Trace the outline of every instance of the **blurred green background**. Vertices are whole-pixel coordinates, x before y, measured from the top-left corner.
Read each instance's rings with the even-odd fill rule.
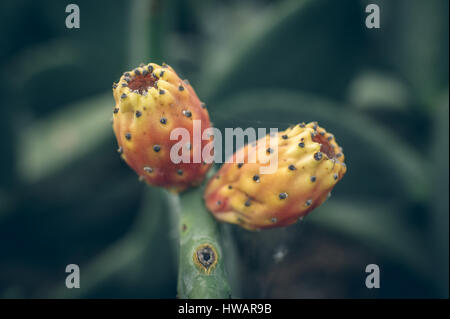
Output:
[[[110,121],[113,104],[111,85],[124,72],[143,62],[167,62],[194,86],[200,98],[207,103],[215,127],[277,127],[282,130],[291,124],[316,120],[335,135],[345,151],[348,172],[326,203],[298,224],[287,228],[251,233],[226,224],[221,227],[234,297],[293,298],[359,298],[448,297],[449,209],[449,43],[448,0],[300,1],[272,0],[98,1],[79,0],[81,29],[65,28],[65,8],[70,2],[46,0],[32,1],[8,0],[0,2],[0,85],[1,99],[0,134],[0,298],[176,297],[176,257],[173,252],[175,233],[170,227],[169,207],[162,191],[139,183],[135,174],[118,157]],[[381,29],[365,28],[365,6],[371,2],[381,6]],[[65,289],[65,267],[72,262],[81,268],[81,289]],[[381,269],[381,289],[365,288],[365,265],[375,263]]]

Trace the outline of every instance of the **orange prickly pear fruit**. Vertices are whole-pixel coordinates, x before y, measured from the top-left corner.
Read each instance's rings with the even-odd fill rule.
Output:
[[[152,185],[164,187],[172,191],[179,192],[201,183],[211,164],[207,164],[203,161],[193,161],[194,153],[199,154],[209,140],[193,141],[195,120],[201,124],[201,133],[211,126],[208,112],[189,83],[185,80],[181,80],[174,70],[169,66],[165,64],[161,66],[154,63],[148,63],[123,74],[118,83],[113,83],[113,92],[115,103],[113,114],[113,128],[118,144],[118,151],[127,164],[138,174],[141,179]],[[190,161],[176,163],[171,160],[171,149],[174,144],[178,143],[178,139],[170,140],[171,131],[176,128],[186,129],[189,134],[190,142],[185,145],[189,153]]]
[[[252,230],[284,226],[292,224],[322,204],[327,198],[333,188],[346,172],[346,167],[342,150],[336,142],[334,136],[314,122],[306,125],[302,123],[289,128],[274,137],[277,144],[277,151],[268,156],[277,156],[278,165],[275,172],[271,174],[260,174],[261,162],[258,157],[255,163],[248,160],[249,154],[256,151],[257,143],[247,145],[233,154],[233,163],[225,163],[217,173],[209,180],[204,193],[204,197],[207,208],[219,221],[237,224],[246,229]],[[238,155],[242,155],[244,159],[242,163],[237,163]],[[264,139],[269,140],[269,133]],[[270,147],[266,150],[270,154]]]

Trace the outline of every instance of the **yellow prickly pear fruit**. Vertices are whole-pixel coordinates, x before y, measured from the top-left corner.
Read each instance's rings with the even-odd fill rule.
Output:
[[[198,120],[201,125],[201,133],[211,126],[208,112],[189,83],[185,80],[181,80],[172,68],[165,64],[161,66],[153,63],[141,66],[123,74],[118,83],[113,83],[113,93],[116,104],[113,111],[113,128],[118,144],[118,151],[129,166],[144,180],[149,184],[164,187],[177,192],[182,191],[191,186],[201,184],[211,164],[194,160],[194,155],[199,154],[208,140],[193,141],[194,133],[194,121]],[[188,150],[190,158],[189,162],[182,162],[176,163],[171,160],[171,150],[174,144],[178,143],[177,139],[170,140],[171,131],[177,128],[185,129],[189,133],[190,141],[184,145]]]
[[[346,171],[342,149],[336,142],[334,136],[314,122],[306,125],[304,123],[293,126],[275,136],[278,150],[269,156],[277,157],[278,165],[275,172],[270,174],[261,174],[260,169],[262,165],[258,157],[256,162],[248,161],[249,155],[255,152],[260,142],[247,145],[233,154],[233,163],[225,163],[208,183],[204,195],[205,202],[208,209],[219,221],[237,224],[249,230],[269,228],[289,225],[294,223],[320,205],[326,200],[331,190],[344,175]],[[245,158],[241,164],[235,161],[240,158]],[[269,134],[265,138],[267,142],[270,138]],[[266,152],[271,153],[270,147]]]

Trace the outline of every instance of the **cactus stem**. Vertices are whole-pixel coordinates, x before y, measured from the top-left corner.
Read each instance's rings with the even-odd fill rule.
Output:
[[[178,230],[179,242],[179,266],[177,296],[179,298],[217,298],[222,299],[230,297],[231,292],[225,270],[223,251],[221,245],[218,223],[214,219],[212,215],[207,212],[202,199],[203,188],[198,187],[179,194],[169,194],[170,201],[178,203],[174,206],[176,220],[174,221]]]

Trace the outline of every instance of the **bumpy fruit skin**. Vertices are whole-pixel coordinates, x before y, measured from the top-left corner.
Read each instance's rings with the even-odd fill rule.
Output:
[[[207,208],[219,221],[237,224],[246,229],[253,230],[291,225],[325,201],[333,188],[346,172],[346,167],[342,150],[336,142],[333,135],[328,133],[315,122],[305,125],[304,123],[293,126],[275,136],[278,146],[278,151],[268,156],[278,156],[278,166],[275,173],[269,174],[260,174],[260,167],[268,164],[260,164],[258,157],[256,163],[249,163],[248,158],[249,152],[255,151],[256,143],[250,144],[239,150],[233,156],[233,163],[225,163],[217,173],[209,181],[205,190],[204,197]],[[236,163],[237,154],[244,152],[244,163]],[[264,139],[269,146],[269,134]]]
[[[116,104],[113,111],[113,128],[119,146],[118,151],[129,166],[144,180],[149,184],[167,188],[172,191],[179,192],[202,182],[211,164],[201,163],[194,163],[193,158],[194,152],[200,152],[208,141],[203,139],[198,145],[193,143],[193,120],[201,120],[201,132],[211,126],[208,112],[197,96],[194,90],[186,80],[181,80],[172,68],[165,64],[161,66],[154,63],[150,63],[123,74],[118,83],[113,83],[113,93]],[[189,132],[190,142],[185,145],[190,154],[190,163],[182,163],[175,164],[170,157],[170,150],[179,140],[170,140],[171,131],[176,128],[184,128]]]

